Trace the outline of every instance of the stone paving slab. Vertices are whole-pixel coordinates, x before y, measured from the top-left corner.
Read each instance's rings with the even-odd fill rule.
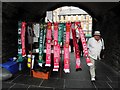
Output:
[[[96,61],[96,82],[92,83],[90,80],[90,77],[89,68],[86,64],[85,59],[82,57],[81,56],[82,70],[77,72],[76,73],[75,66],[75,60],[74,55],[72,52],[70,58],[70,72],[69,74],[65,74],[63,70],[63,65],[62,67],[62,71],[60,72],[52,72],[50,78],[51,79],[46,80],[35,78],[30,76],[29,73],[29,69],[26,70],[22,72],[20,72],[14,75],[13,78],[9,79],[10,80],[3,81],[3,85],[2,85],[4,89],[9,89],[7,88],[13,89],[20,87],[19,88],[25,89],[27,88],[29,90],[33,89],[46,90],[87,90],[113,90],[118,88],[119,74],[114,71],[109,66],[105,64],[101,61]],[[61,72],[61,77],[60,75]]]

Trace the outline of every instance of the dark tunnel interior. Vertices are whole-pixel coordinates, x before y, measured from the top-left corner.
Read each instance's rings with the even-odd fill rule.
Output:
[[[80,8],[84,10],[90,14],[93,18],[93,31],[98,30],[100,30],[105,42],[105,56],[104,60],[102,60],[105,64],[109,65],[114,69],[117,71],[120,71],[120,36],[119,38],[120,32],[120,12],[119,14],[120,8],[120,2],[105,2],[101,3],[95,2],[88,3],[90,2],[74,2],[76,3],[70,2],[38,2],[2,2],[2,63],[6,62],[9,57],[12,57],[17,55],[17,45],[18,41],[17,35],[18,21],[20,21],[39,22],[42,17],[43,19],[46,15],[46,11],[53,10],[59,7],[66,6],[75,6]]]

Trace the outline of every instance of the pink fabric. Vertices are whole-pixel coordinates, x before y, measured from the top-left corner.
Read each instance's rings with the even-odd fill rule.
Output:
[[[80,22],[75,23],[77,24],[80,36],[83,48],[84,55],[86,59],[86,62],[88,66],[92,65],[91,61],[88,55],[88,51],[85,38],[84,33],[81,27]]]
[[[74,27],[76,26],[72,27],[72,34],[73,40],[73,44],[75,48],[75,52],[76,64],[76,69],[77,69],[81,68],[80,55],[79,53],[80,51],[77,43],[76,34],[75,28]],[[72,23],[72,25],[73,25],[73,24]]]
[[[47,43],[46,48],[46,66],[51,66],[51,42],[52,36],[51,38],[52,31],[52,27],[51,29],[52,23],[50,22],[48,22],[47,27],[47,38],[46,45]]]
[[[22,22],[21,37],[22,47],[22,56],[25,57],[26,56],[25,43],[25,33],[26,25],[25,27],[26,23],[24,22]]]
[[[58,23],[54,23],[54,69],[60,68],[59,67],[59,57],[60,59],[59,54],[59,49],[61,48],[58,48]]]
[[[71,23],[66,23],[66,40],[64,46],[64,72],[66,69],[70,70],[70,58],[69,47],[69,43],[70,33]]]

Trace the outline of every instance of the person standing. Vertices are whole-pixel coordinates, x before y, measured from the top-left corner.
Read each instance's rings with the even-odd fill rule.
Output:
[[[73,42],[72,31],[70,33],[70,43],[71,49],[71,53],[74,52],[73,46],[74,48]]]
[[[83,52],[83,48],[82,44],[81,39],[77,39],[79,40],[78,43],[80,52],[80,56],[83,57],[84,53]]]
[[[102,49],[105,49],[104,44],[103,38],[101,41],[101,36],[100,31],[95,31],[94,34],[94,36],[89,39],[87,43],[89,56],[91,61],[93,65],[89,67],[91,68],[90,69],[91,81],[95,81],[96,80],[95,77],[96,77],[95,70],[95,60],[100,60],[100,53]]]

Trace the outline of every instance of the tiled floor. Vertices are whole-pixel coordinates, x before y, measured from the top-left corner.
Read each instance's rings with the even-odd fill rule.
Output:
[[[62,69],[61,76],[60,78],[60,72],[52,72],[50,78],[47,80],[40,79],[36,78],[30,76],[29,71],[30,70],[25,70],[16,74],[10,79],[2,82],[2,90],[14,90],[18,89],[27,90],[32,90],[36,89],[43,90],[82,90],[86,89],[91,90],[100,90],[102,89],[109,90],[107,89],[112,90],[118,89],[118,82],[119,74],[114,71],[108,66],[106,66],[103,62],[99,61],[96,62],[96,73],[97,79],[94,83],[90,81],[89,67],[87,66],[84,58],[82,56],[81,59],[82,67],[82,71],[75,71],[75,61],[73,53],[71,53],[71,60],[70,67],[71,69],[70,74],[65,74]]]

